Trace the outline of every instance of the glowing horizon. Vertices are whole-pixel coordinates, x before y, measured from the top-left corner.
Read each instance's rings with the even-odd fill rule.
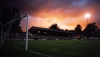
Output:
[[[47,28],[49,28],[52,24],[57,23],[57,24],[60,29],[65,29],[63,30],[67,29],[70,30],[74,30],[77,24],[80,24],[82,27],[82,31],[85,27],[85,24],[83,24],[87,21],[83,18],[84,19],[79,19],[83,17],[77,18],[75,18],[67,17],[63,19],[57,18],[46,18],[36,17],[30,16],[29,19],[29,28],[31,28],[33,26]],[[22,26],[23,31],[25,31],[25,26],[22,25],[25,25],[25,22],[22,21],[21,24],[21,28]],[[79,22],[82,21],[84,22]]]
[[[73,0],[67,1],[68,0],[64,1],[60,0],[59,1],[55,0],[48,0],[48,1],[46,0],[45,2],[41,2],[37,1],[37,2],[33,4],[33,2],[29,7],[29,5],[26,7],[21,9],[23,9],[22,12],[25,12],[30,14],[29,23],[29,28],[33,26],[48,28],[53,24],[56,23],[58,24],[59,28],[63,29],[74,30],[74,29],[77,25],[78,24],[79,24],[83,27],[82,28],[83,31],[87,24],[87,21],[85,17],[83,16],[87,13],[91,14],[91,17],[88,21],[89,23],[96,22],[98,26],[100,26],[100,22],[96,21],[99,20],[99,15],[95,15],[99,12],[97,11],[98,9],[97,4],[93,4],[89,2],[91,1],[86,0],[82,0],[76,1],[77,0],[71,1]],[[24,29],[26,27],[22,26],[25,24],[21,23],[21,27]],[[71,3],[68,2],[72,1],[71,2]],[[45,3],[46,1],[46,5]]]

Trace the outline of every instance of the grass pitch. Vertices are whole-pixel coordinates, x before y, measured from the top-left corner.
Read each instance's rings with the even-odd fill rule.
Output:
[[[10,53],[9,51],[9,54],[7,53],[9,55],[13,57],[15,56],[20,57],[45,57],[49,56],[56,57],[100,57],[100,40],[82,40],[79,42],[76,40],[29,40],[28,49],[30,51],[20,50],[16,48],[11,49],[13,50],[13,49],[17,51],[13,52]],[[22,42],[24,41],[19,41]],[[43,54],[45,55],[40,55]],[[43,56],[46,55],[48,56]],[[11,48],[10,46],[9,48]]]

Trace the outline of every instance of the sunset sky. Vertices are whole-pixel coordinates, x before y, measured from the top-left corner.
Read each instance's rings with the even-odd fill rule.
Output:
[[[32,26],[42,27],[47,28],[51,26],[51,24],[57,23],[59,27],[59,28],[64,29],[72,30],[77,26],[75,25],[79,24],[83,27],[81,28],[84,29],[87,23],[87,19],[85,18],[85,14],[88,13],[90,14],[90,18],[88,20],[89,23],[94,22],[96,22],[99,27],[100,27],[100,21],[99,23],[100,19],[100,0],[3,0],[2,2],[2,6],[3,4],[13,6],[17,6],[19,7],[19,11],[24,14],[29,14],[29,29]],[[25,22],[21,21],[20,26],[22,26],[23,30],[25,27]]]

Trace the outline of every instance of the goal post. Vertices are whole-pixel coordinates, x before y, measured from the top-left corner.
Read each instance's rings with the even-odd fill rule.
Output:
[[[15,43],[15,41],[18,42],[18,40],[20,41],[20,39],[15,38],[15,36],[19,37],[20,36],[20,34],[17,35],[17,32],[16,33],[10,33],[11,32],[12,25],[15,24],[17,20],[18,21],[18,20],[22,20],[20,22],[22,21],[25,22],[26,25],[25,24],[26,28],[25,28],[25,31],[26,33],[24,33],[24,35],[23,34],[21,35],[22,36],[21,39],[22,40],[23,37],[25,42],[25,46],[24,45],[25,49],[24,50],[28,50],[28,19],[29,19],[29,14],[26,15],[24,14],[17,13],[21,15],[20,17],[16,16],[12,20],[6,23],[6,24],[0,25],[0,49],[3,48],[3,45],[5,45],[5,43],[6,43],[6,46],[7,44],[12,44],[8,46],[13,46],[14,47],[15,46],[16,49],[16,46],[18,46],[18,43],[17,44]],[[16,45],[13,46],[13,44],[16,44]],[[17,30],[17,28],[15,28],[15,30]],[[13,43],[10,43],[10,42],[13,42]],[[22,45],[19,43],[19,45]],[[5,30],[7,30],[5,31]],[[12,35],[14,35],[12,36]],[[24,37],[24,36],[26,36]],[[17,18],[16,18],[17,17]],[[26,18],[26,19],[25,19]],[[25,20],[24,19],[25,19]],[[16,26],[15,26],[16,27]],[[14,29],[13,29],[14,30]],[[23,36],[22,36],[23,35]],[[7,42],[7,43],[6,43]],[[8,42],[9,42],[9,43]]]
[[[28,50],[28,25],[29,13],[27,16],[26,28],[26,50]]]

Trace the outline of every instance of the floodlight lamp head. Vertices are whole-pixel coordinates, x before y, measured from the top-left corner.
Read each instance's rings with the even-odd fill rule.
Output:
[[[90,18],[90,14],[86,13],[88,14],[85,14],[85,18]]]

